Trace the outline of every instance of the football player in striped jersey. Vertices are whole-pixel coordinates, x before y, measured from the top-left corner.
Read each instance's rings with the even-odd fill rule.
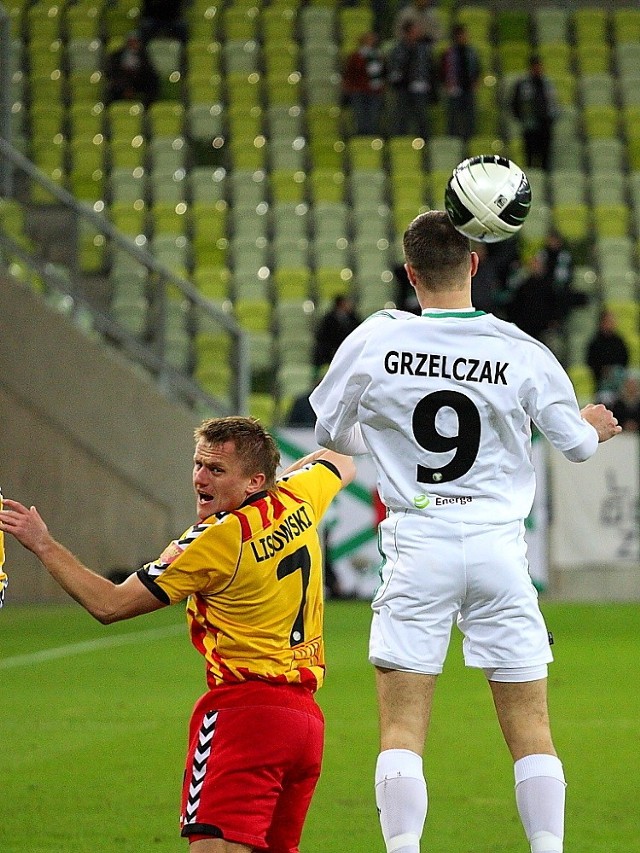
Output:
[[[277,476],[280,455],[273,437],[253,418],[231,417],[206,420],[196,429],[193,474],[197,521],[154,560],[118,585],[90,570],[52,537],[37,510],[8,499],[0,516],[0,530],[10,533],[37,556],[55,580],[94,617],[106,625],[186,600],[191,640],[206,661],[208,690],[195,705],[191,720],[187,762],[183,788],[181,821],[182,835],[189,839],[191,853],[248,853],[256,848],[274,853],[297,853],[303,825],[320,772],[325,721],[313,695],[324,679],[322,551],[317,528],[333,497],[352,480],[356,469],[350,457],[322,449],[308,455]]]

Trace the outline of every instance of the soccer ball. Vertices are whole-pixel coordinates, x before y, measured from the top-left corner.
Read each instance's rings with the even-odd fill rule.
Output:
[[[445,208],[454,227],[469,239],[489,243],[502,241],[516,234],[523,225],[531,205],[531,188],[523,170],[507,158],[496,155],[481,155],[463,161],[454,170],[445,190]]]

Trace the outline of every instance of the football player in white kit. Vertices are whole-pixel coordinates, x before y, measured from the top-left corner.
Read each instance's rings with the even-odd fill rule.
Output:
[[[454,229],[444,211],[432,211],[419,215],[408,227],[403,240],[407,274],[423,310],[420,316],[388,309],[372,315],[344,341],[310,400],[317,415],[316,437],[320,444],[345,454],[370,453],[376,465],[379,492],[388,512],[379,527],[382,583],[374,596],[369,658],[375,666],[380,722],[380,752],[376,766],[375,791],[387,853],[418,853],[427,810],[427,792],[422,760],[436,679],[443,667],[454,622],[462,629],[465,664],[483,669],[489,682],[499,722],[513,759],[517,807],[532,853],[562,853],[564,828],[565,780],[552,740],[547,707],[547,665],[552,659],[548,634],[528,571],[523,523],[531,508],[535,486],[530,443],[532,421],[564,457],[576,463],[589,459],[599,444],[621,431],[614,417],[602,404],[579,407],[570,380],[552,353],[542,344],[505,321],[471,307],[471,281],[479,262],[467,239]]]

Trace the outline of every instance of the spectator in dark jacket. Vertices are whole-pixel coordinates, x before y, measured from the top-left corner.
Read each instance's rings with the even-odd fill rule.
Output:
[[[148,57],[143,43],[137,33],[131,33],[127,36],[124,46],[116,50],[107,57],[105,70],[106,82],[106,88],[105,97],[108,103],[118,100],[130,100],[139,101],[147,105],[153,102],[157,96],[159,87],[159,77]]]
[[[447,133],[467,141],[474,135],[476,127],[476,91],[481,75],[481,65],[477,50],[469,43],[467,28],[462,24],[457,24],[452,31],[453,43],[443,52],[440,62],[440,82],[446,97]]]
[[[611,403],[611,410],[624,431],[631,432],[640,432],[640,379],[637,372],[629,372],[624,375],[618,394]]]
[[[586,361],[593,375],[599,400],[603,394],[610,399],[617,391],[621,375],[627,367],[629,362],[629,351],[626,343],[617,330],[616,316],[609,310],[605,308],[600,314],[598,327],[587,348]]]
[[[354,308],[353,302],[347,295],[337,295],[331,308],[320,321],[316,330],[312,362],[318,372],[330,363],[338,348],[345,338],[360,324],[361,320]]]
[[[555,88],[549,78],[544,75],[540,56],[535,55],[530,58],[528,74],[516,82],[511,99],[511,111],[521,124],[525,153],[525,167],[539,167],[548,171],[551,166],[551,152],[553,137],[553,125],[559,113]]]
[[[402,36],[392,47],[388,55],[388,81],[394,93],[394,106],[391,124],[391,132],[395,135],[405,135],[414,132],[425,140],[430,134],[429,110],[431,104],[437,101],[437,75],[431,43],[425,40],[420,25],[409,20],[403,25]]]

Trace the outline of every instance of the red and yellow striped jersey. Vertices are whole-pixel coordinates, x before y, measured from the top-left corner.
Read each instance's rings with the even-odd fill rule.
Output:
[[[187,611],[192,643],[206,659],[208,687],[254,679],[302,684],[315,691],[322,684],[324,673],[322,552],[316,527],[340,487],[340,477],[331,463],[315,462],[278,480],[275,490],[253,495],[236,511],[219,513],[187,530],[182,537],[169,545],[157,561],[144,565],[137,575],[162,602],[172,604],[188,598]]]

